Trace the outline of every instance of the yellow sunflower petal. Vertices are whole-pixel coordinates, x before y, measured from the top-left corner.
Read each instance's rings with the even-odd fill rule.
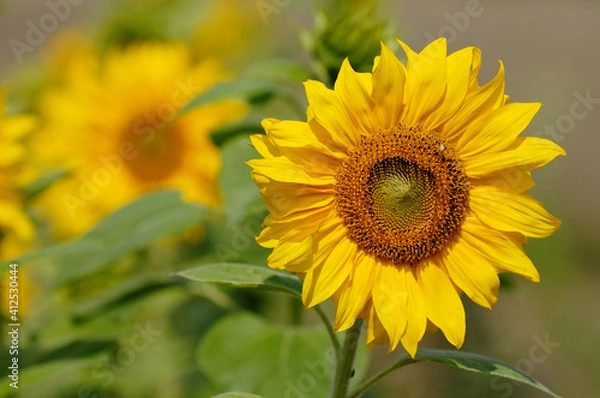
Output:
[[[350,272],[348,265],[349,259],[354,259],[356,252],[356,244],[346,238],[339,219],[332,219],[324,223],[315,234],[313,238],[313,250],[317,253],[313,257],[314,266],[306,275],[303,287],[303,302],[306,307],[309,308],[322,302],[331,296],[345,281],[348,277]]]
[[[406,44],[401,41],[398,41],[403,48],[408,58],[407,67],[407,75],[404,96],[408,98],[418,98],[418,100],[406,102],[407,106],[402,118],[403,123],[413,126],[418,125],[442,103],[446,92],[447,78],[446,55],[447,47],[445,38],[441,38],[436,40],[423,49],[421,53],[417,54]]]
[[[470,182],[473,186],[495,186],[501,189],[515,193],[522,193],[534,187],[535,184],[529,171],[523,171],[521,168],[515,167],[508,169],[504,169],[492,174],[488,177],[480,179],[471,179]]]
[[[460,148],[462,158],[467,159],[483,153],[487,157],[490,153],[497,152],[513,144],[518,135],[527,127],[541,106],[541,103],[512,103],[503,106],[493,112],[488,119],[484,119],[477,123],[473,123],[466,129],[457,144]]]
[[[360,138],[360,134],[352,122],[352,120],[339,95],[334,91],[329,89],[323,84],[316,81],[309,80],[304,83],[307,98],[314,118],[331,136],[335,140],[344,147],[348,148],[357,144]]]
[[[347,57],[343,62],[337,79],[335,83],[334,90],[338,93],[354,124],[359,127],[359,130],[365,134],[374,131],[377,127],[377,123],[374,119],[374,108],[375,104],[371,98],[370,94],[364,86],[360,76],[352,69]]]
[[[444,137],[450,140],[455,141],[459,140],[468,125],[484,115],[487,116],[487,112],[496,108],[504,101],[505,75],[503,62],[500,62],[500,67],[496,76],[485,85],[476,91],[469,94],[463,103],[462,107],[457,111],[455,115],[442,126],[442,133]]]
[[[373,89],[372,96],[373,100],[377,105],[377,114],[379,121],[379,126],[385,129],[389,128],[398,123],[400,115],[405,107],[404,102],[404,95],[406,76],[406,70],[404,66],[387,46],[381,43],[381,56],[374,69],[373,74]]]
[[[471,69],[476,49],[473,47],[469,47],[455,52],[448,56],[447,60],[448,80],[446,94],[443,104],[435,111],[431,115],[424,124],[429,128],[434,129],[439,127],[455,114],[457,110],[461,108],[468,91],[471,79]]]
[[[267,261],[270,267],[277,269],[287,269],[293,272],[308,272],[313,266],[312,259],[313,237],[312,235],[308,235],[301,241],[293,241],[289,239],[288,240],[285,235],[282,238],[283,242],[276,246],[268,257]]]
[[[447,250],[443,257],[443,263],[454,283],[473,301],[481,306],[491,309],[497,303],[499,284],[499,280],[497,274],[487,258],[472,246],[472,242],[471,235],[463,233],[462,235],[463,239]]]
[[[509,192],[493,186],[475,186],[471,189],[470,206],[477,217],[487,225],[498,230],[518,232],[526,236],[540,238],[550,236],[560,225],[560,221],[548,213],[541,204],[526,194]]]
[[[522,244],[517,243],[512,237],[485,225],[473,215],[467,217],[463,227],[465,238],[468,239],[472,247],[479,251],[480,254],[487,257],[497,272],[510,272],[518,274],[533,282],[540,282],[540,277],[538,271],[523,250]]]
[[[373,289],[373,304],[382,323],[390,338],[390,351],[395,349],[405,331],[408,317],[408,291],[406,279],[406,271],[404,267],[398,267],[391,265],[380,265],[380,269],[379,274]]]
[[[552,141],[546,139],[535,137],[522,137],[517,140],[518,146],[514,149],[505,151],[495,154],[482,153],[481,155],[464,159],[464,166],[469,176],[473,178],[481,178],[498,172],[504,169],[515,168],[528,171],[542,167],[558,156],[562,156],[566,155],[565,150]]]
[[[370,299],[374,283],[378,273],[378,269],[377,264],[362,253],[357,253],[355,260],[355,265],[350,279],[340,289],[336,302],[336,318],[334,328],[335,331],[345,330],[351,327],[359,316],[363,311],[366,304]]]
[[[302,165],[292,162],[286,158],[281,157],[269,159],[268,158],[260,159],[254,159],[247,162],[248,165],[253,168],[252,175],[256,175],[263,176],[275,181],[284,182],[288,182],[307,185],[318,186],[332,186],[335,182],[335,177],[325,171],[322,175],[309,174]]]
[[[427,317],[437,326],[442,330],[447,340],[457,348],[461,347],[464,340],[466,325],[464,308],[458,294],[449,279],[448,275],[432,262],[429,261],[420,267],[418,275],[418,280],[421,291],[425,300],[425,306],[427,313]]]
[[[292,121],[276,121],[269,124],[264,128],[268,136],[275,146],[279,148],[291,148],[310,149],[317,153],[321,153],[321,158],[328,157],[327,161],[334,162],[345,154],[333,151],[327,146],[327,142],[322,143],[306,122]]]
[[[408,314],[406,329],[401,339],[402,345],[410,355],[414,358],[417,351],[419,341],[421,340],[427,328],[427,313],[424,298],[421,292],[421,290],[413,272],[407,272],[406,277],[408,296],[407,304]]]
[[[383,344],[389,341],[389,338],[381,322],[373,305],[366,304],[366,311],[362,314],[367,323],[366,334],[366,340],[368,348],[375,348],[376,345]]]
[[[307,236],[315,232],[322,220],[329,218],[333,210],[331,206],[325,206],[319,207],[312,207],[306,210],[296,211],[287,215],[282,219],[275,218],[272,213],[267,216],[263,225],[263,229],[256,239],[259,244],[264,247],[271,248],[275,247],[280,240],[291,239],[295,241],[303,239]]]

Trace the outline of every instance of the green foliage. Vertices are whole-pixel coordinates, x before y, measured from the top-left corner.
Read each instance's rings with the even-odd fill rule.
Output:
[[[331,345],[326,330],[319,328],[282,327],[269,324],[257,316],[246,313],[232,315],[221,320],[208,332],[198,347],[198,361],[201,368],[213,382],[224,390],[247,391],[269,398],[277,398],[304,394],[316,397],[326,397],[330,389],[335,359],[335,351]],[[355,380],[360,379],[364,374],[367,364],[364,344],[355,366]]]
[[[179,273],[180,276],[199,282],[213,283],[225,286],[244,288],[256,288],[268,290],[274,290],[291,294],[300,298],[301,296],[302,283],[296,276],[290,273],[271,269],[264,266],[251,265],[247,264],[223,263],[219,264],[209,264],[186,270]]]
[[[282,92],[282,88],[277,84],[270,81],[249,79],[247,80],[239,80],[217,84],[190,101],[179,113],[180,115],[193,109],[220,101],[234,99],[244,101],[253,104],[258,104],[266,102],[274,96]]]
[[[350,398],[358,397],[361,392],[387,373],[407,365],[425,361],[436,362],[463,370],[471,372],[491,375],[515,381],[529,385],[556,398],[561,398],[527,374],[520,370],[499,360],[477,354],[462,351],[454,351],[435,349],[431,349],[420,347],[414,359],[407,355],[403,355],[390,367],[356,390],[349,394]]]
[[[287,84],[285,83],[299,84],[304,81],[313,77],[312,71],[303,64],[293,60],[285,59],[272,59],[270,60],[261,61],[247,67],[242,74],[242,77],[248,79],[256,79],[272,81]]]
[[[24,196],[28,199],[32,199],[41,193],[46,189],[52,184],[57,181],[65,177],[68,173],[64,170],[56,170],[45,175],[37,179],[28,185],[22,188],[22,192]]]
[[[360,72],[371,72],[374,58],[380,53],[380,42],[387,42],[389,34],[388,22],[377,15],[377,2],[337,1],[326,9],[317,11],[315,18],[315,27],[313,32],[303,32],[301,39],[304,47],[311,54],[325,72],[331,83],[335,81],[343,60],[347,57],[355,69]]]
[[[205,218],[206,210],[201,206],[181,201],[180,193],[176,191],[159,191],[142,196],[107,217],[81,238],[71,242],[24,254],[13,261],[29,266],[53,264],[61,271],[55,277],[54,283],[58,285],[89,274],[109,265],[125,254],[148,246],[157,240],[182,233],[188,229],[201,223]],[[8,269],[8,261],[2,265],[2,269]]]

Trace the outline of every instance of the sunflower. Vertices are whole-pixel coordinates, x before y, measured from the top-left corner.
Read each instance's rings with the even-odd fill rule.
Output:
[[[384,44],[371,73],[356,73],[346,59],[332,90],[316,80],[304,82],[308,101],[307,122],[267,119],[262,122],[267,135],[255,135],[250,138],[263,158],[248,162],[269,212],[257,241],[273,251],[268,258],[269,267],[293,271],[303,279],[303,301],[307,309],[331,297],[336,307],[335,331],[349,329],[359,317],[367,321],[367,345],[388,344],[391,352],[400,342],[413,357],[425,332],[441,329],[448,341],[459,349],[463,343],[466,324],[461,292],[483,307],[492,308],[497,301],[499,284],[498,273],[511,271],[537,283],[539,274],[523,250],[527,237],[547,237],[561,224],[526,192],[534,185],[530,173],[565,152],[548,139],[519,136],[539,109],[539,103],[509,103],[504,91],[505,82],[502,62],[496,76],[482,87],[477,81],[482,58],[479,48],[469,47],[448,55],[446,41],[441,37],[418,54],[400,41],[408,59],[406,67]]]
[[[34,128],[34,121],[30,116],[24,115],[5,116],[6,106],[4,94],[0,92],[0,145],[2,149],[0,157],[0,259],[6,259],[16,256],[26,249],[34,237],[34,228],[32,223],[25,211],[23,198],[19,191],[20,187],[30,179],[30,170],[24,165],[25,149],[23,143],[24,137]]]
[[[111,52],[102,59],[90,57],[89,51],[72,51],[68,76],[40,100],[40,110],[46,125],[35,138],[32,145],[38,167],[44,170],[67,169],[69,176],[55,184],[45,192],[39,203],[54,225],[56,235],[60,238],[76,236],[88,229],[102,217],[147,191],[163,188],[180,188],[187,200],[215,207],[221,202],[216,180],[220,167],[220,154],[208,135],[211,130],[240,116],[244,111],[241,103],[223,102],[195,109],[177,118],[177,113],[192,99],[228,77],[219,60],[207,58],[195,63],[186,45],[174,43],[142,43]]]

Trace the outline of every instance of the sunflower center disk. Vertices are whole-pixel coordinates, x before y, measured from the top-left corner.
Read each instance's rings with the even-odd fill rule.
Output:
[[[468,180],[452,145],[443,142],[436,131],[424,131],[419,127],[408,128],[401,124],[390,130],[379,132],[368,138],[363,138],[360,144],[350,152],[336,175],[336,208],[347,229],[348,237],[357,243],[361,249],[385,261],[389,261],[397,265],[406,264],[412,265],[437,253],[450,243],[459,231],[468,207]]]

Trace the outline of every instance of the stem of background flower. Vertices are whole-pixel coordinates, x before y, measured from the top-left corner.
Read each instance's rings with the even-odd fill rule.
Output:
[[[341,348],[337,337],[334,332],[333,328],[326,315],[321,308],[317,305],[317,306],[313,307],[324,324],[327,329],[334,347],[336,358],[339,358]]]
[[[407,354],[402,356],[393,364],[379,373],[369,379],[348,394],[346,398],[356,398],[363,392],[380,379],[389,373],[399,368],[412,363],[417,362]]]
[[[346,398],[346,394],[351,376],[352,378],[354,360],[356,352],[357,344],[360,334],[363,321],[359,319],[355,322],[354,326],[347,331],[343,346],[341,351],[337,358],[337,364],[332,396],[332,398]]]

